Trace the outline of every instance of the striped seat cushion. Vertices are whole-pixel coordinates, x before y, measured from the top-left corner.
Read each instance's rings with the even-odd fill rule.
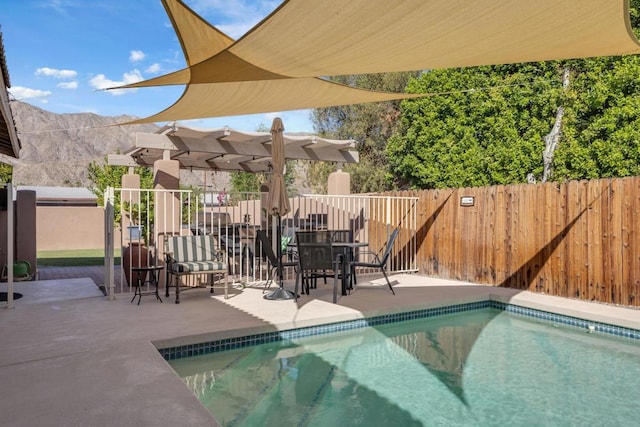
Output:
[[[176,262],[172,264],[172,271],[176,273],[202,272],[209,271],[223,271],[227,269],[227,265],[225,263],[216,261],[197,261],[193,262]]]
[[[215,241],[213,236],[209,235],[200,235],[196,236],[179,236],[169,237],[167,244],[167,252],[171,253],[175,262],[180,263],[185,263],[201,261],[217,261],[218,257],[215,248]]]

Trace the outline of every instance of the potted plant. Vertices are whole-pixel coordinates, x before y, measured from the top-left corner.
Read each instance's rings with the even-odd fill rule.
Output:
[[[153,216],[152,207],[143,201],[140,203],[123,203],[123,216],[129,220],[130,225],[127,226],[127,237],[128,243],[124,247],[122,253],[122,266],[127,283],[130,287],[135,285],[136,278],[132,273],[131,269],[137,267],[146,267],[150,265],[152,260],[150,258],[151,253],[149,249],[150,231],[153,227],[152,223],[150,220]],[[146,271],[142,273],[142,282],[146,280]]]

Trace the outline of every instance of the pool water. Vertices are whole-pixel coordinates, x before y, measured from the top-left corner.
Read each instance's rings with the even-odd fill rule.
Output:
[[[171,361],[171,365],[201,401],[223,426],[481,426],[636,425],[640,393],[640,346],[632,341],[588,333],[583,329],[539,323],[492,308],[402,322],[328,335],[296,339],[286,343],[275,343]]]

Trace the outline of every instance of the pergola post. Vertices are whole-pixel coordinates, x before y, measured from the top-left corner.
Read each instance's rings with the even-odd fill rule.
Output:
[[[166,237],[173,235],[180,235],[182,222],[181,216],[182,200],[179,192],[156,192],[154,204],[154,229],[155,261],[156,265],[162,264],[164,257],[164,242]],[[179,190],[179,176],[180,166],[178,161],[169,159],[165,155],[162,160],[158,160],[154,162],[154,190]],[[164,284],[164,275],[160,275],[160,283]]]
[[[343,172],[340,167],[336,172],[331,173],[328,178],[328,182],[327,191],[328,195],[346,195],[351,194],[350,187],[350,173]]]

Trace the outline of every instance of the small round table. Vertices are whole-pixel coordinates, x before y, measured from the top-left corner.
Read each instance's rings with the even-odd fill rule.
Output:
[[[145,292],[145,294],[155,294],[156,298],[162,303],[162,300],[159,295],[158,288],[159,276],[159,272],[165,267],[161,265],[158,266],[147,266],[131,267],[131,271],[136,272],[136,282],[135,288],[134,295],[131,301],[132,303],[138,295],[138,306],[140,303],[142,294],[142,287],[146,281],[143,279],[146,275],[142,273],[149,273],[149,279],[147,282],[155,285],[155,292]]]

